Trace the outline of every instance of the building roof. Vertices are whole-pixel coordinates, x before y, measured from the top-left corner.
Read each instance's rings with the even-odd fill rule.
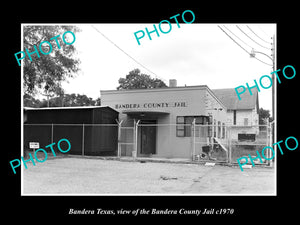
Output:
[[[206,89],[209,87],[206,85],[194,85],[192,86],[184,86],[168,87],[150,88],[140,88],[130,89],[112,90],[100,90],[101,95],[102,94],[107,94],[105,93],[111,94],[130,93],[150,92],[160,92],[177,90],[180,91],[189,90],[196,89],[194,90],[202,89]]]
[[[138,94],[136,93],[151,92],[159,92],[172,91],[176,90],[177,91],[196,90],[203,89],[208,90],[208,91],[216,101],[226,108],[226,106],[207,85],[196,85],[192,86],[182,86],[170,87],[152,88],[131,89],[113,90],[100,90],[101,97],[102,96],[106,94],[114,94],[129,93]]]
[[[241,93],[241,100],[239,100],[236,92],[234,88],[228,88],[224,89],[212,89],[212,90],[215,94],[224,104],[227,108],[229,110],[239,110],[254,109],[256,105],[258,111],[259,106],[258,97],[258,93],[257,89],[252,89],[251,91],[254,95],[250,95],[249,91],[246,90],[242,95]]]
[[[116,110],[106,105],[101,105],[103,106],[78,106],[62,107],[47,107],[39,108],[27,107],[23,107],[24,110],[34,110],[32,111],[37,110],[63,110],[80,109],[89,109],[106,108],[110,108],[110,109],[115,111],[117,112]]]

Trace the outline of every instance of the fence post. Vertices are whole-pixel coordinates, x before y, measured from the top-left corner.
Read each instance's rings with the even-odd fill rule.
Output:
[[[53,122],[51,125],[51,143],[53,143]]]
[[[138,120],[135,124],[134,122],[135,127],[134,125],[135,130],[134,128],[135,132],[134,132],[135,134],[135,138],[134,142],[135,144],[134,149],[135,153],[134,151],[134,156],[132,157],[137,158],[137,154],[138,148],[137,144],[138,140],[138,126],[140,122],[140,120]]]
[[[133,123],[133,141],[132,139],[133,143],[133,150],[132,151],[135,151],[136,149],[136,121],[134,118]],[[132,158],[133,156],[133,152],[131,154]]]
[[[227,128],[228,146],[228,163],[230,163],[231,165],[232,161],[231,159],[232,155],[232,135],[231,128],[233,127],[229,126]]]
[[[272,129],[273,131],[272,127],[273,123],[270,123],[268,119],[267,128],[267,145],[272,147],[273,146],[272,143],[273,136]],[[272,166],[273,159],[267,162],[269,163],[266,165],[271,166]],[[268,154],[269,152],[268,158],[270,158],[271,154],[270,149],[268,149]],[[276,150],[275,151],[276,153]]]
[[[195,144],[196,140],[195,134],[197,133],[195,131],[196,127],[195,129],[196,119],[194,118],[192,123],[193,131],[193,142],[192,157],[191,156],[193,162],[195,160],[195,156],[196,152],[195,154],[196,150],[195,152],[196,149],[196,145],[195,147],[196,143]]]
[[[123,121],[122,119],[119,123],[118,121],[118,146],[117,153],[117,157],[121,157],[121,143],[120,145],[121,137],[121,125]]]
[[[82,124],[82,156],[84,156],[84,124]]]

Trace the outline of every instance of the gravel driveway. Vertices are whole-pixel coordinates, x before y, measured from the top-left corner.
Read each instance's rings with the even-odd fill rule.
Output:
[[[246,169],[242,172],[239,167],[217,166],[211,167],[194,164],[142,162],[127,162],[115,160],[109,160],[85,158],[64,157],[64,158],[49,159],[43,163],[38,163],[34,166],[28,162],[28,169],[23,169],[23,194],[75,194],[160,194],[164,195],[169,194],[174,194],[227,195],[225,194],[233,195],[238,194],[245,195],[252,194],[275,195],[275,172],[274,168],[255,167],[251,169]]]

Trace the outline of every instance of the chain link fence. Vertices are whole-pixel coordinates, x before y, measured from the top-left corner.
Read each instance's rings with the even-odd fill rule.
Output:
[[[24,150],[29,152],[29,142],[39,142],[41,148],[50,151],[46,146],[54,142],[57,143],[60,139],[65,138],[69,140],[71,144],[71,149],[69,154],[99,156],[134,157],[180,158],[190,159],[192,161],[236,163],[238,158],[251,156],[253,159],[257,157],[257,151],[261,151],[266,146],[271,146],[272,130],[269,125],[249,126],[227,126],[224,124],[183,124],[159,124],[148,121],[143,121],[135,120],[131,123],[105,124],[24,124]],[[266,149],[265,156],[273,154]],[[258,158],[255,162],[261,163]],[[248,160],[249,164],[252,161]]]
[[[50,151],[50,149],[45,147],[53,142],[57,143],[60,139],[65,138],[69,140],[71,144],[71,149],[69,154],[82,155],[117,156],[118,138],[118,124],[24,124],[24,152],[29,151],[29,142],[39,142],[40,148]]]
[[[262,149],[267,146],[272,146],[271,141],[272,143],[272,128],[268,125],[259,125],[255,126],[232,126],[228,129],[230,137],[229,141],[230,145],[230,163],[237,163],[237,158],[245,157],[249,158],[249,155],[254,159],[258,156],[257,150],[261,154]],[[268,159],[272,154],[270,149],[267,149],[265,154]],[[254,160],[255,164],[261,164],[261,162],[258,158]],[[262,159],[263,163],[269,163],[263,157]],[[251,164],[250,158],[247,163]]]

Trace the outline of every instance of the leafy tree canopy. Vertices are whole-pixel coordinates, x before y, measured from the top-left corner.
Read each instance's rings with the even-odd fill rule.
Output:
[[[118,82],[119,82],[119,87],[118,85],[117,90],[128,89],[137,89],[156,88],[167,87],[167,85],[161,80],[157,78],[151,78],[150,75],[144,74],[138,69],[133,69],[135,70],[130,71],[128,75],[126,75],[126,78],[120,78]]]
[[[273,120],[272,116],[271,118],[270,115],[270,111],[268,110],[262,109],[264,108],[259,108],[259,123],[260,125],[267,124],[267,121],[272,122]]]
[[[76,26],[36,26],[28,25],[23,27],[24,47],[23,51],[26,52],[25,49],[28,49],[29,53],[35,52],[34,44],[38,50],[40,57],[35,53],[31,55],[32,61],[29,60],[27,53],[25,58],[23,59],[24,63],[23,73],[24,75],[24,92],[28,94],[35,94],[39,91],[49,94],[58,94],[62,91],[61,82],[70,77],[74,77],[74,74],[80,70],[78,66],[80,62],[75,56],[76,49],[74,44],[67,45],[62,41],[62,36],[66,31],[70,31],[74,33],[76,38],[76,33],[80,31]],[[39,46],[42,41],[47,41],[51,43],[52,51],[49,55],[45,55],[40,52]],[[43,43],[41,47],[44,52],[49,52],[50,50],[48,43]],[[65,39],[68,43],[72,42],[74,36],[66,34]],[[55,39],[49,40],[57,35],[61,35],[57,39],[61,48],[59,49]]]
[[[54,97],[49,99],[49,107],[61,107],[80,106],[100,106],[101,104],[101,100],[102,99],[98,98],[95,100],[85,95],[78,94],[72,93],[74,94],[65,94],[58,97]],[[28,94],[25,94],[23,98],[24,100],[24,106],[27,107],[39,108],[48,107],[48,101],[44,99],[44,100],[41,101]]]

